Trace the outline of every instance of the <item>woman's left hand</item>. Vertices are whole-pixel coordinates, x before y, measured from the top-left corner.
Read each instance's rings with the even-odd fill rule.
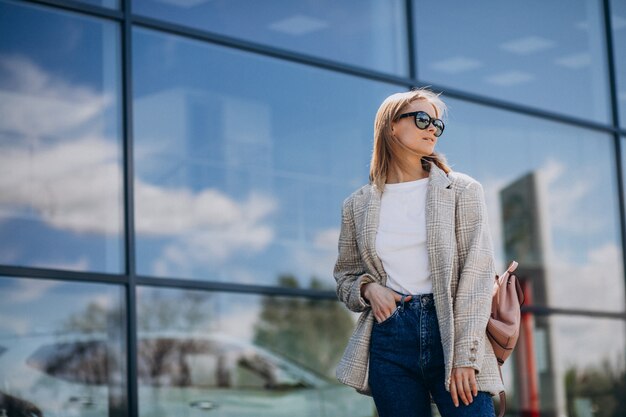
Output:
[[[469,405],[473,401],[473,397],[478,395],[478,390],[475,375],[475,369],[471,367],[459,367],[457,368],[453,368],[452,371],[450,386],[450,393],[454,404],[457,408],[459,404],[459,396],[465,405]]]

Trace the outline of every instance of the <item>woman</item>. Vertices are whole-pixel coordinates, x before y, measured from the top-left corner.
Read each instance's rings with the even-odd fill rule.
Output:
[[[373,398],[380,417],[431,416],[431,399],[442,416],[495,416],[492,397],[503,390],[496,359],[486,335],[495,270],[482,184],[467,175],[452,171],[434,148],[445,127],[441,119],[446,107],[437,94],[423,88],[392,95],[384,101],[377,112],[369,183],[356,191],[343,202],[338,258],[334,269],[338,298],[353,312],[362,312],[337,369],[337,376],[340,381]]]

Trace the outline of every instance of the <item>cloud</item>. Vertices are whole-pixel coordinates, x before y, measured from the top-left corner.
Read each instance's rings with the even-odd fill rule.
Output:
[[[26,335],[29,331],[31,326],[31,322],[29,319],[22,316],[11,316],[3,313],[0,317],[0,336],[4,333],[13,336],[15,335],[20,336]]]
[[[542,224],[549,230],[544,230],[544,252],[549,306],[608,311],[622,311],[625,303],[624,296],[621,248],[614,235],[610,235],[602,239],[612,217],[591,215],[585,207],[591,196],[596,178],[586,176],[570,177],[568,168],[559,161],[549,160],[536,171],[539,187],[540,199],[544,199],[540,214],[543,218]],[[511,182],[495,177],[486,179],[483,183],[488,208],[491,233],[497,258],[501,260],[504,255],[499,192]],[[560,234],[575,237],[562,244],[555,243]],[[498,265],[498,271],[504,270],[507,265]],[[606,291],[610,287],[615,291]]]
[[[13,304],[28,303],[35,301],[41,301],[46,294],[52,289],[63,284],[62,282],[50,280],[17,279],[16,279],[9,282],[15,282],[15,285],[9,288],[2,289],[4,302]]]
[[[123,232],[123,174],[119,139],[103,136],[102,115],[114,100],[86,87],[75,86],[49,74],[26,58],[14,56],[0,55],[0,71],[11,90],[0,91],[0,121],[5,131],[0,138],[2,149],[0,156],[0,218],[35,217],[51,227],[69,232],[116,236]],[[156,270],[172,272],[191,263],[206,265],[207,261],[222,262],[241,250],[258,251],[266,247],[273,239],[274,231],[264,220],[277,209],[274,198],[253,192],[240,202],[217,189],[207,188],[195,192],[186,187],[165,187],[148,183],[138,176],[134,183],[136,215],[135,229],[138,236],[170,238],[155,266]]]

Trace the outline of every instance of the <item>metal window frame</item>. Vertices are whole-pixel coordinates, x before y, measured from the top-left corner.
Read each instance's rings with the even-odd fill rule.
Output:
[[[136,310],[137,286],[146,286],[207,291],[228,292],[332,300],[336,300],[335,291],[315,290],[183,279],[173,278],[160,278],[136,275],[136,265],[134,220],[134,183],[132,111],[133,90],[132,81],[132,32],[134,27],[142,27],[243,51],[393,85],[407,89],[427,85],[436,90],[446,92],[446,96],[468,102],[605,133],[611,134],[614,140],[619,206],[622,253],[622,262],[626,266],[626,210],[622,139],[626,139],[626,126],[620,128],[618,103],[610,0],[602,0],[604,22],[611,117],[611,124],[592,122],[575,117],[534,108],[507,101],[474,94],[431,83],[425,84],[418,78],[414,23],[412,14],[414,0],[405,0],[409,77],[398,76],[314,56],[256,43],[157,19],[132,14],[131,0],[121,0],[119,10],[86,4],[73,0],[6,0],[15,3],[38,4],[116,22],[120,28],[122,119],[124,206],[124,237],[125,249],[124,272],[119,274],[67,271],[51,269],[0,265],[0,276],[48,279],[89,283],[106,283],[124,286],[126,294],[125,298],[127,338],[127,408],[130,416],[138,416],[137,355],[137,314]],[[561,315],[626,320],[626,311],[622,312],[556,308],[543,306],[524,306],[523,311],[538,315]],[[624,279],[626,288],[626,273]]]

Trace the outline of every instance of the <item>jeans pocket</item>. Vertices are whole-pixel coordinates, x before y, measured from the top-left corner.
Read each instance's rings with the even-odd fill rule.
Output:
[[[396,306],[396,308],[392,313],[391,315],[381,322],[377,322],[375,318],[374,322],[376,326],[380,326],[384,325],[388,323],[397,317],[400,309],[400,306]]]

